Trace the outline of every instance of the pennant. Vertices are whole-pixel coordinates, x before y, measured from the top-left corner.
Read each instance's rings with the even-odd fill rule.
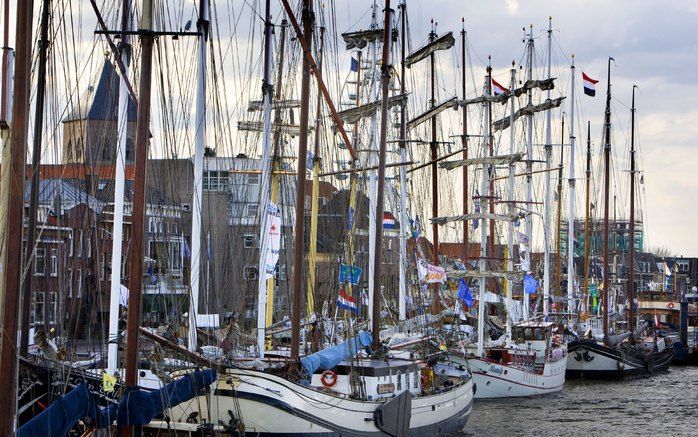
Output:
[[[503,86],[497,82],[493,79],[491,79],[492,87],[492,91],[494,96],[498,96],[502,94],[509,94],[509,89]]]
[[[481,204],[479,196],[479,194],[476,190],[476,194],[474,197],[474,203],[475,213],[480,213],[481,211]],[[475,219],[474,221],[473,219],[473,230],[474,230],[478,229],[479,225],[479,219]]]
[[[351,311],[358,313],[359,309],[357,304],[356,297],[350,296],[343,290],[339,290],[337,301],[337,307],[340,309]]]
[[[390,212],[385,211],[383,215],[383,229],[396,229],[396,225],[397,223],[396,219],[391,212]]]
[[[524,277],[523,283],[524,287],[524,292],[527,294],[532,294],[536,292],[538,288],[538,282],[533,278],[531,274],[526,274]]]
[[[444,268],[439,266],[434,265],[429,263],[425,260],[421,259],[417,259],[417,264],[418,274],[419,280],[427,284],[434,283],[445,283],[446,279],[446,273]]]
[[[600,81],[592,79],[583,72],[584,93],[589,96],[594,97],[596,92],[595,88],[595,84],[596,84]]]
[[[346,283],[350,283],[353,285],[358,285],[360,281],[360,277],[362,273],[362,269],[358,267],[354,266],[350,266],[345,264],[340,264],[339,283],[341,284]]]
[[[314,166],[314,158],[315,158],[312,152],[311,151],[307,151],[306,162],[306,166],[307,170],[313,170]]]
[[[351,59],[350,71],[353,72],[358,72],[359,68],[359,65],[358,60],[353,57]]]
[[[469,308],[474,305],[474,299],[467,284],[463,278],[460,278],[458,291],[457,295],[460,300]]]
[[[267,210],[267,216],[265,221],[267,238],[266,243],[265,272],[261,272],[261,279],[264,281],[274,276],[280,253],[281,239],[281,212],[279,207],[272,202],[269,202]]]
[[[355,212],[354,208],[350,207],[348,208],[347,221],[347,230],[352,230],[354,222]]]

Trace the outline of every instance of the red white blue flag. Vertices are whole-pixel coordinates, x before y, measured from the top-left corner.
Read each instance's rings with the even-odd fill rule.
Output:
[[[493,96],[498,96],[502,94],[507,94],[510,92],[509,89],[503,86],[497,82],[493,79],[491,79],[492,85]]]
[[[397,223],[396,219],[391,212],[384,212],[383,221],[383,228],[386,229],[396,229],[396,225]]]
[[[359,309],[356,301],[356,297],[350,296],[343,290],[339,290],[337,302],[337,307],[341,309],[346,310],[353,311],[358,313]]]
[[[583,77],[584,89],[584,93],[589,96],[595,96],[595,85],[600,81],[592,79],[584,73],[582,73]]]

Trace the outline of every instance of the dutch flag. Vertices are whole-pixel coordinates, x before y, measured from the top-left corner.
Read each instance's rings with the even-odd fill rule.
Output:
[[[397,223],[396,219],[391,212],[384,212],[383,221],[383,228],[386,229],[396,229],[396,225]]]
[[[493,96],[498,96],[502,94],[507,94],[510,92],[509,89],[503,86],[497,82],[493,79],[491,79],[492,85]]]
[[[592,79],[584,73],[582,73],[583,77],[584,89],[584,93],[589,96],[595,96],[595,85],[600,81]]]
[[[356,298],[348,295],[346,293],[344,290],[339,290],[337,301],[337,307],[340,309],[357,312],[358,314],[359,310],[356,300]]]

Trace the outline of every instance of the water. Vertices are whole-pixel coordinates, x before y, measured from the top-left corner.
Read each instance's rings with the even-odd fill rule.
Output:
[[[628,435],[698,436],[698,367],[671,367],[669,372],[660,374],[653,377],[631,381],[567,381],[562,392],[542,397],[518,399],[488,400],[476,401],[471,417],[465,430],[460,436],[524,436],[528,435],[549,436],[621,436]]]

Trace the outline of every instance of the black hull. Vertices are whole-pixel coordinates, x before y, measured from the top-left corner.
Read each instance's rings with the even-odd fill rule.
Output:
[[[651,376],[656,373],[666,371],[672,362],[674,353],[672,348],[667,348],[660,352],[652,353],[646,353],[634,348],[612,348],[599,343],[593,340],[574,340],[568,344],[568,354],[572,358],[582,351],[587,351],[614,361],[616,365],[609,368],[580,370],[568,367],[566,373],[567,379],[624,380]]]

